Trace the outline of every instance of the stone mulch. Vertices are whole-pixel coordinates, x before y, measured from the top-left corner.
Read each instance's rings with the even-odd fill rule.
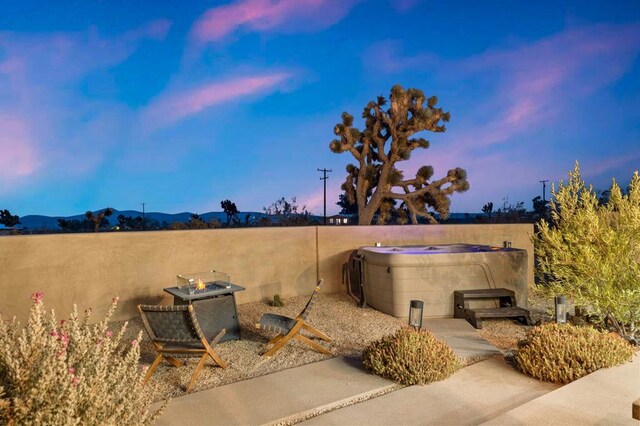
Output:
[[[292,341],[272,357],[267,358],[260,355],[267,341],[274,336],[263,334],[254,327],[264,313],[270,312],[293,317],[300,312],[308,300],[308,295],[286,299],[284,307],[274,307],[262,302],[238,305],[242,340],[221,343],[214,348],[229,365],[226,369],[218,368],[209,360],[204,367],[195,385],[193,392],[252,378],[330,358],[311,349],[300,342]],[[391,333],[404,326],[405,322],[370,308],[360,309],[347,295],[341,294],[319,295],[318,301],[308,319],[312,325],[332,337],[333,341],[329,343],[318,341],[330,350],[334,356],[342,356],[360,358],[365,347],[371,342]],[[179,369],[164,363],[159,366],[151,380],[155,388],[154,399],[159,400],[183,395],[197,362],[197,358],[192,358]],[[526,328],[511,321],[484,321],[484,329],[480,331],[480,335],[506,353],[514,348],[518,340],[524,336]],[[141,345],[141,364],[149,366],[157,355],[145,331]],[[143,328],[140,318],[130,320],[126,338],[134,338]],[[461,359],[462,365],[468,365],[478,361],[478,359]],[[114,323],[113,328],[119,327],[119,323]]]

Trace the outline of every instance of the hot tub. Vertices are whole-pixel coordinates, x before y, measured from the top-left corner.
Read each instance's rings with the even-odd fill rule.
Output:
[[[526,307],[527,297],[527,251],[522,249],[466,244],[450,244],[452,245],[361,247],[357,252],[361,256],[362,279],[362,288],[366,304],[376,309],[395,317],[407,319],[411,299],[424,300],[424,316],[436,318],[453,317],[453,291],[458,290],[505,288],[515,291],[518,306]],[[474,307],[499,307],[495,302],[486,301],[476,303]]]

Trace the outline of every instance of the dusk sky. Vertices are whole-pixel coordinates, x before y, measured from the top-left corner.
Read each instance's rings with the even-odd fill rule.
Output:
[[[316,168],[330,168],[327,208],[332,214],[352,155],[331,153],[328,146],[343,110],[359,118],[365,104],[398,83],[439,97],[439,105],[452,114],[445,133],[424,135],[432,143],[430,149],[414,151],[412,159],[397,166],[409,175],[426,163],[434,166],[436,180],[455,167],[467,169],[470,191],[452,196],[452,212],[477,212],[490,200],[497,208],[505,197],[530,207],[532,198],[542,193],[541,179],[563,180],[578,159],[585,180],[604,190],[615,176],[624,187],[640,164],[640,1],[425,1],[305,0],[171,1],[93,0],[37,1],[3,1],[0,17],[0,208],[19,214],[71,215],[107,207],[140,210],[143,201],[148,211],[201,213],[220,209],[220,200],[231,199],[241,211],[260,211],[278,198],[294,196],[312,212],[322,214],[322,182]]]

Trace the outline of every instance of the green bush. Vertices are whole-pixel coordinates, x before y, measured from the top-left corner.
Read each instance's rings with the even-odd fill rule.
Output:
[[[108,330],[108,321],[117,307],[117,299],[114,300],[105,318],[97,324],[89,324],[90,309],[81,319],[75,306],[69,320],[57,321],[53,310],[47,313],[42,302],[43,294],[39,292],[31,296],[34,302],[27,324],[23,329],[16,320],[6,321],[0,318],[0,424],[57,424],[62,425],[81,424],[85,425],[150,424],[159,416],[163,408],[152,414],[147,410],[151,400],[151,392],[143,384],[145,372],[138,363],[140,354],[139,343],[142,335],[130,342],[123,342],[126,324],[115,334]]]
[[[541,381],[557,383],[568,383],[587,375],[601,368],[606,368],[621,364],[630,360],[634,352],[633,347],[617,334],[598,331],[588,326],[576,326],[569,324],[562,324],[548,323],[529,330],[524,340],[519,343],[515,358],[519,369],[524,373]]]
[[[550,203],[551,223],[542,220],[533,239],[536,257],[536,274],[542,285],[537,288],[548,298],[560,293],[568,296],[578,305],[584,305],[601,325],[610,326],[624,336],[640,335],[640,177],[637,171],[633,174],[626,196],[614,180],[610,189],[608,199],[599,199],[591,186],[586,186],[580,175],[579,166],[577,162],[566,184],[560,182],[557,190],[552,186],[553,199]]]
[[[275,307],[283,307],[284,305],[284,303],[282,299],[279,294],[276,293],[273,298],[272,304],[271,305]]]
[[[459,361],[450,347],[444,342],[436,339],[434,335],[427,330],[418,330],[407,327],[398,330],[395,334],[386,336],[368,346],[363,352],[363,364],[365,368],[378,375],[406,385],[418,384],[422,385],[445,379],[455,372],[459,366]]]

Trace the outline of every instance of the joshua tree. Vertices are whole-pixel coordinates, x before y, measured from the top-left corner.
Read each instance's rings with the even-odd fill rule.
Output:
[[[227,199],[223,201],[221,201],[221,207],[226,215],[226,218],[227,222],[226,223],[228,227],[233,219],[235,219],[234,222],[237,222],[237,216],[239,213],[236,204]]]
[[[493,210],[493,202],[489,202],[483,206],[482,208],[483,214],[484,212],[487,216],[487,218],[490,222],[492,216]]]
[[[18,224],[20,224],[19,216],[17,215],[12,215],[9,210],[5,209],[4,210],[0,210],[0,224],[2,224],[10,228]]]
[[[93,224],[94,228],[94,232],[99,232],[100,227],[104,225],[103,220],[107,217],[113,215],[113,209],[107,208],[96,214],[88,210],[85,214],[86,219]]]
[[[391,89],[389,110],[383,110],[388,101],[381,96],[367,104],[362,115],[366,123],[363,132],[353,127],[353,116],[346,112],[342,113],[342,122],[335,125],[334,132],[339,138],[330,142],[330,149],[335,153],[350,152],[358,162],[346,166],[347,176],[342,186],[349,201],[357,203],[359,225],[370,225],[377,211],[379,224],[384,224],[392,217],[397,217],[399,222],[407,222],[410,217],[412,223],[418,223],[418,217],[422,217],[435,224],[437,220],[426,210],[430,206],[444,218],[448,218],[450,203],[449,196],[456,192],[463,192],[469,189],[465,170],[458,168],[449,170],[446,176],[437,180],[431,180],[434,168],[425,165],[419,168],[414,178],[405,180],[402,172],[396,168],[396,162],[408,160],[415,148],[429,148],[429,143],[425,138],[412,136],[422,131],[445,132],[445,127],[441,122],[449,122],[450,114],[435,106],[438,100],[435,96],[428,98],[418,88],[405,90],[397,84]],[[402,202],[396,209],[396,201]],[[393,192],[394,187],[401,192]]]

